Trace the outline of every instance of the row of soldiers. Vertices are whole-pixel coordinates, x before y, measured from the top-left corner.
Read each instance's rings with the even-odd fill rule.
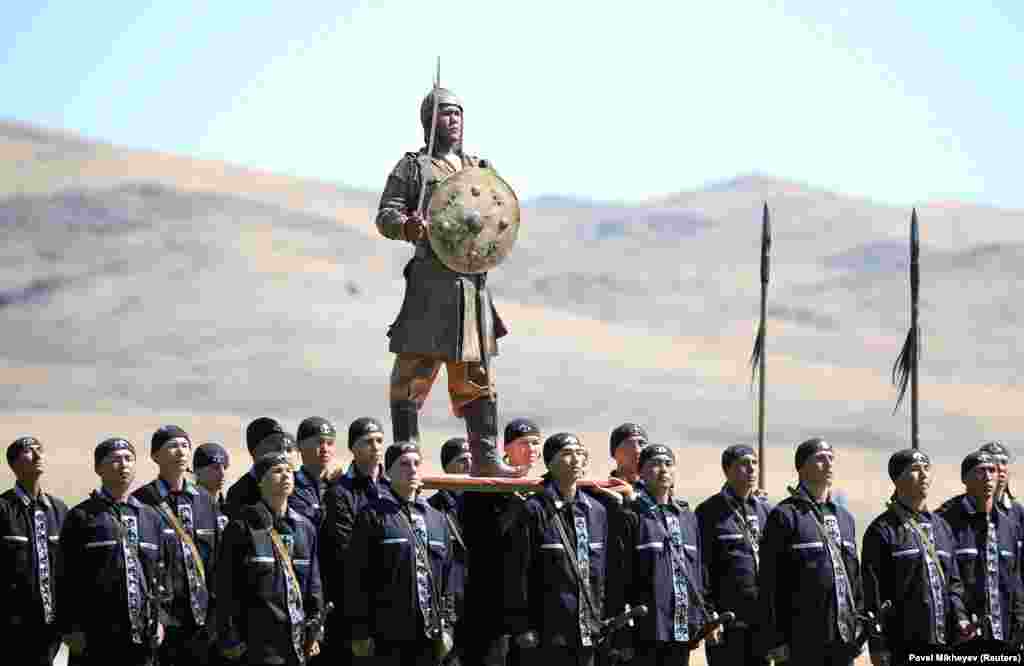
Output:
[[[229,460],[225,448],[209,442],[193,450],[191,436],[178,426],[163,426],[152,435],[151,452],[159,477],[133,491],[137,450],[126,438],[105,439],[93,452],[100,488],[73,509],[43,489],[46,455],[40,440],[24,436],[7,447],[7,459],[18,483],[0,497],[0,567],[8,610],[1,621],[9,645],[28,655],[18,663],[51,664],[62,640],[68,643],[73,664],[344,664],[374,656],[378,663],[417,664],[603,663],[685,664],[703,638],[709,664],[850,664],[867,639],[873,664],[898,663],[911,647],[959,644],[977,638],[1019,644],[1024,621],[1024,587],[1021,576],[1024,509],[1009,496],[1007,448],[994,442],[967,456],[960,469],[966,492],[929,511],[930,459],[920,450],[900,450],[888,461],[894,492],[887,510],[869,525],[858,554],[853,516],[831,496],[836,460],[831,444],[815,437],[798,445],[794,459],[799,482],[774,508],[757,489],[759,458],[747,445],[729,446],[721,456],[725,485],[694,509],[675,494],[676,458],[672,448],[649,442],[645,428],[628,422],[612,431],[608,449],[617,464],[611,489],[582,486],[590,452],[571,432],[544,437],[534,421],[516,418],[504,428],[505,463],[528,475],[542,458],[546,472],[534,491],[509,494],[443,490],[424,500],[421,451],[416,441],[385,445],[382,425],[373,418],[356,419],[347,432],[353,463],[344,471],[333,464],[337,431],[326,418],[305,419],[294,437],[272,418],[255,419],[245,431],[253,466],[223,495]],[[466,474],[473,462],[467,441],[458,437],[443,444],[440,461],[448,474]],[[882,620],[881,633],[867,632],[869,611]]]

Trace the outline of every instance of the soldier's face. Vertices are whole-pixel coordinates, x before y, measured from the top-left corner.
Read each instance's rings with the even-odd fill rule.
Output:
[[[104,486],[112,489],[121,490],[128,488],[135,479],[135,456],[131,451],[122,449],[109,454],[96,466],[96,470]]]
[[[998,473],[994,464],[983,464],[975,467],[968,474],[964,482],[966,487],[967,493],[973,497],[984,499],[994,496],[997,484]]]
[[[417,490],[422,485],[420,473],[421,457],[418,453],[408,452],[403,454],[393,462],[389,472],[391,482],[398,492],[403,494],[412,490]]]
[[[751,488],[757,484],[759,471],[759,462],[756,455],[746,455],[734,461],[725,471],[726,477],[729,484],[734,487],[743,488]]]
[[[290,496],[294,488],[294,472],[291,464],[279,464],[272,467],[265,473],[260,482],[260,489],[264,496],[270,498],[278,498]]]
[[[352,446],[353,458],[357,465],[366,468],[371,468],[383,462],[385,449],[383,433],[377,432],[363,436]]]
[[[834,470],[835,457],[832,451],[825,450],[817,452],[806,460],[801,468],[800,473],[801,479],[814,483],[831,485],[834,479]]]
[[[648,460],[640,471],[640,476],[646,486],[655,492],[662,492],[666,490],[670,490],[674,484],[675,478],[675,466],[673,461],[667,457],[658,455]]]
[[[167,441],[158,451],[152,454],[153,459],[159,467],[162,474],[178,474],[184,472],[188,469],[188,463],[191,451],[191,445],[188,439],[181,437],[177,437]]]
[[[552,476],[557,482],[570,483],[582,479],[585,472],[589,456],[585,448],[577,445],[569,445],[558,451],[553,458],[549,467]]]
[[[923,499],[927,497],[928,492],[931,482],[931,469],[929,463],[917,462],[907,467],[896,481],[897,492],[903,496],[915,499]]]
[[[508,456],[510,464],[514,466],[526,466],[531,467],[541,458],[543,443],[539,435],[528,435],[526,436],[517,438],[511,442],[505,445],[505,451]]]
[[[27,447],[22,449],[16,458],[14,458],[11,463],[12,470],[18,479],[36,479],[43,474],[45,466],[45,458],[42,443],[36,442]]]
[[[334,457],[336,449],[336,440],[332,437],[319,437],[318,439],[303,443],[300,447],[302,462],[304,465],[325,467],[330,464]]]
[[[437,138],[447,145],[453,145],[459,143],[462,138],[462,111],[460,107],[448,104],[443,104],[438,107],[437,124]]]
[[[470,469],[472,461],[472,455],[467,452],[451,462],[445,467],[445,472],[451,474],[467,474]]]
[[[646,440],[641,436],[637,435],[633,435],[622,441],[616,448],[614,454],[614,458],[619,469],[624,472],[631,474],[637,473],[640,453],[646,445]]]
[[[195,473],[198,482],[212,494],[216,495],[222,492],[225,484],[225,478],[226,466],[220,463],[213,463],[197,470]]]

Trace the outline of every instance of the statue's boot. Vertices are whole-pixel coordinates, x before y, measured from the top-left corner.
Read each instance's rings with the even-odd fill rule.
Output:
[[[391,407],[393,438],[393,442],[412,442],[419,443],[418,408],[415,402],[410,400],[392,402]]]
[[[513,478],[522,476],[522,471],[504,463],[498,437],[496,402],[488,398],[479,398],[464,406],[463,413],[466,421],[467,437],[472,457],[470,476],[479,477],[498,477]]]

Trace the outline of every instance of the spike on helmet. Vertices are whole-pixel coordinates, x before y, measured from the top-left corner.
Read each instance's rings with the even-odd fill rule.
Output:
[[[421,104],[420,113],[421,124],[423,128],[428,141],[433,113],[434,97],[434,92],[433,90],[425,96]],[[464,113],[464,108],[462,102],[451,90],[444,88],[438,88],[436,92],[438,96],[438,106],[447,104],[458,106]]]

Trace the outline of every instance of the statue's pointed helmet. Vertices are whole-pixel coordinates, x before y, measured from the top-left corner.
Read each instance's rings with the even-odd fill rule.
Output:
[[[423,100],[420,107],[420,114],[421,124],[424,130],[425,140],[429,142],[429,137],[434,105],[434,95],[436,94],[438,99],[437,102],[438,106],[445,105],[453,105],[457,106],[464,112],[464,108],[461,100],[451,90],[444,88],[437,88],[426,95]]]

